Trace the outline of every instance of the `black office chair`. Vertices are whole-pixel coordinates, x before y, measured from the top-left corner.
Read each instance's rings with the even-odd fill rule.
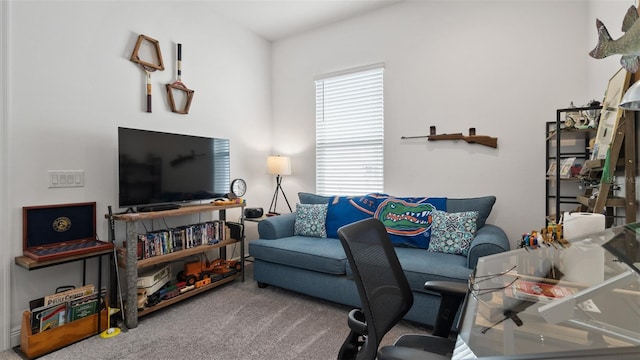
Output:
[[[370,218],[341,227],[337,232],[344,248],[356,282],[363,308],[351,310],[348,317],[348,324],[351,330],[338,355],[338,360],[357,359],[375,359],[377,354],[379,360],[400,359],[450,359],[455,343],[448,336],[458,308],[467,292],[467,284],[439,281],[427,282],[424,288],[440,293],[442,297],[437,318],[432,335],[403,335],[391,346],[386,346],[378,349],[383,336],[404,317],[413,304],[413,295],[388,235],[384,226],[378,219]]]

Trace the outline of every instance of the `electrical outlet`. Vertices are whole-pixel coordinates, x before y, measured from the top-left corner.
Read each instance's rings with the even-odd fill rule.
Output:
[[[51,188],[74,187],[84,187],[84,170],[49,170],[47,175],[48,177],[48,187]]]

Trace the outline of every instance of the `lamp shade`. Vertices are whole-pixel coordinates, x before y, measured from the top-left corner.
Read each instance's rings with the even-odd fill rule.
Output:
[[[637,81],[628,89],[624,95],[620,104],[620,108],[625,110],[640,111],[640,81]]]
[[[267,160],[268,173],[272,175],[291,175],[291,170],[290,157],[286,156],[269,156]]]

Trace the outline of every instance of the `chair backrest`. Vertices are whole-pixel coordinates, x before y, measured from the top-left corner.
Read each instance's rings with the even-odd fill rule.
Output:
[[[366,341],[360,350],[357,358],[374,358],[381,340],[386,333],[408,312],[413,303],[413,296],[408,282],[403,272],[392,244],[384,226],[380,221],[374,218],[369,218],[338,228],[338,234],[348,259],[360,296],[368,332]]]

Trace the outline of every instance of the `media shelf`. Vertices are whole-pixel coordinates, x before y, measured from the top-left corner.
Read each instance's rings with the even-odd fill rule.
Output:
[[[114,214],[113,219],[117,221],[135,222],[141,220],[154,219],[199,213],[204,212],[212,212],[235,208],[243,208],[245,204],[215,204],[211,204],[191,205],[185,206],[175,209],[166,210],[162,211],[148,212],[128,213]],[[109,215],[105,215],[105,219],[109,217]]]
[[[210,284],[194,289],[178,295],[174,297],[169,299],[163,300],[154,306],[146,307],[142,310],[137,311],[139,317],[147,315],[151,313],[169,306],[193,296],[233,281],[234,280],[243,276],[242,274],[238,273]]]
[[[112,220],[126,223],[126,253],[123,265],[119,260],[120,267],[124,265],[126,270],[127,288],[124,309],[127,328],[135,328],[138,324],[138,318],[176,303],[239,278],[244,282],[244,263],[240,260],[241,268],[239,272],[220,280],[186,292],[169,299],[164,300],[153,306],[147,307],[142,310],[138,310],[137,303],[137,290],[138,270],[147,267],[171,262],[213,250],[219,251],[220,258],[226,259],[226,246],[240,243],[240,259],[244,259],[244,231],[242,231],[239,238],[228,239],[212,245],[201,245],[139,260],[137,256],[138,223],[144,220],[148,220],[209,212],[218,212],[218,220],[226,220],[226,209],[240,209],[240,222],[244,226],[244,204],[231,203],[227,204],[213,204],[206,204],[185,206],[175,209],[151,212],[131,213],[125,213],[112,215]],[[104,215],[108,220],[111,215]]]
[[[215,250],[228,245],[232,245],[235,243],[240,242],[240,239],[230,239],[211,245],[199,245],[191,248],[180,250],[170,253],[137,260],[137,268],[139,269],[155,265],[171,262],[193,255],[195,255],[206,252],[210,250]],[[126,268],[127,259],[119,257],[119,267]]]

